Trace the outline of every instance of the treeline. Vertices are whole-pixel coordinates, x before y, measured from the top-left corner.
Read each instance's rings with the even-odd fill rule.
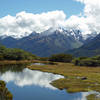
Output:
[[[20,49],[11,48],[13,49],[9,48],[4,47],[6,46],[1,46],[0,44],[0,60],[35,60],[33,59],[39,60],[55,62],[62,62],[69,63],[73,63],[78,66],[100,66],[100,56],[90,57],[92,58],[88,57],[82,57],[76,58],[69,54],[58,54],[52,55],[49,57],[38,57],[34,55],[33,54]]]
[[[77,66],[92,66],[90,67],[94,66],[92,67],[99,66],[100,66],[100,54],[99,56],[95,56],[90,58],[91,57],[82,57],[76,58],[69,54],[57,54],[53,55],[49,57],[43,57],[39,60],[45,60],[55,62],[59,62],[72,63]]]
[[[25,51],[20,49],[16,49],[15,48],[13,49],[4,47],[6,46],[1,46],[0,44],[0,60],[32,60],[38,58],[36,56],[31,53]]]
[[[54,54],[56,55],[52,55],[49,57],[43,57],[39,59],[42,60],[54,62],[63,62],[70,63],[72,61],[73,57],[72,55],[68,54]]]
[[[90,67],[95,66],[100,66],[100,54],[99,56],[91,57],[92,58],[88,57],[83,57],[75,58],[73,61],[74,64],[80,66],[92,66]]]

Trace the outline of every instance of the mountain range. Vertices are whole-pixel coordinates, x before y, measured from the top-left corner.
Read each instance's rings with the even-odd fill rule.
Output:
[[[86,35],[84,39],[84,35],[83,37],[82,33],[80,30],[76,30],[70,29],[71,30],[66,30],[62,28],[55,29],[51,28],[43,32],[39,33],[33,32],[28,36],[22,37],[23,38],[18,38],[11,36],[0,36],[0,43],[4,45],[9,48],[18,48],[22,49],[26,51],[32,52],[34,54],[38,56],[44,57],[49,56],[53,54],[62,53],[66,51],[66,53],[70,53],[76,56],[80,55],[81,53],[80,51],[80,54],[76,54],[81,50],[81,51],[87,47],[84,46],[90,43],[91,43],[97,34],[96,33],[89,35],[91,34],[87,34],[87,38]],[[90,53],[89,55],[91,55]],[[98,45],[99,47],[99,44]],[[76,49],[77,48],[79,49]]]
[[[76,49],[66,51],[66,53],[69,53],[77,57],[83,56],[87,57],[88,56],[89,57],[93,56],[100,55],[100,34],[97,35],[97,36],[90,40],[80,47]]]

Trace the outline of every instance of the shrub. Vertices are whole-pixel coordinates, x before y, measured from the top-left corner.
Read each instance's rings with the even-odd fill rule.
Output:
[[[52,55],[49,59],[49,61],[58,62],[71,62],[73,58],[73,56],[68,54],[55,54],[57,55]]]
[[[75,65],[82,66],[100,66],[100,60],[95,59],[91,58],[87,58],[79,59],[81,58],[77,58],[73,60],[73,62]]]
[[[48,61],[49,59],[49,57],[40,57],[40,59],[38,60],[44,61]]]
[[[0,46],[0,60],[31,60],[36,59],[38,58],[34,55],[30,53],[20,49],[13,49],[7,48],[3,46]]]

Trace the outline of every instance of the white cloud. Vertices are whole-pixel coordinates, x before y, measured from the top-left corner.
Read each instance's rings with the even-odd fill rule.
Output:
[[[100,0],[75,0],[82,3],[83,3],[85,7],[84,8],[84,15],[82,16],[78,16],[80,17],[76,16],[78,17],[76,20],[79,26],[77,27],[81,29],[84,34],[87,33],[85,34],[93,32],[98,32],[99,34],[100,30]]]
[[[53,11],[45,13],[37,14],[22,12],[19,13],[15,16],[11,16],[9,15],[2,18],[0,18],[0,35],[2,36],[6,35],[8,36],[21,37],[26,36],[33,32],[34,31],[39,32],[39,33],[44,31],[48,29],[53,27],[54,28],[60,27],[71,28],[78,29],[82,31],[83,35],[90,34],[94,32],[100,32],[100,0],[74,0],[76,1],[84,4],[83,14],[81,15],[82,14],[77,15],[73,15],[69,18],[67,20],[66,15],[63,11]]]
[[[3,80],[8,83],[11,82],[12,82],[16,85],[20,87],[29,86],[36,85],[42,87],[53,89],[57,89],[50,84],[50,83],[55,80],[62,78],[65,78],[63,76],[59,75],[55,75],[51,73],[42,72],[38,71],[33,71],[26,68],[26,69],[23,70],[23,72],[16,73],[14,72],[8,71],[5,73],[4,73],[0,76],[0,80]]]
[[[46,30],[52,27],[58,27],[64,25],[64,24],[66,17],[66,16],[63,11],[52,11],[50,12],[38,14],[35,14],[23,12],[21,12],[17,14],[15,15],[17,16],[11,16],[9,15],[0,19],[0,35],[5,35],[9,36],[9,35],[13,36],[13,35],[17,37],[25,36],[30,34],[30,33],[34,31],[39,32],[45,31]]]

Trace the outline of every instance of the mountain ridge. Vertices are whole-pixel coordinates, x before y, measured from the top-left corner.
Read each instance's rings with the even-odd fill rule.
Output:
[[[81,47],[86,41],[88,42],[93,38],[96,36],[94,34],[89,36],[89,39],[85,40],[82,35],[80,30],[76,30],[70,29],[71,30],[66,30],[62,28],[56,29],[56,30],[52,28],[50,29],[45,31],[41,33],[32,32],[30,35],[22,38],[17,39],[10,36],[4,38],[0,37],[0,43],[4,45],[9,48],[17,48],[22,49],[26,51],[30,52],[37,55],[38,56],[49,56],[53,54],[62,53],[71,49],[73,49]]]
[[[68,53],[72,54],[77,57],[82,56],[89,56],[89,57],[93,56],[100,55],[100,34],[97,35],[97,36],[90,40],[86,43],[80,47],[76,49],[66,51],[66,53]]]
[[[40,56],[49,56],[53,54],[65,52],[63,51],[67,50],[80,47],[83,43],[84,39],[83,41],[82,35],[81,35],[79,30],[75,30],[71,31],[63,30],[59,29],[61,30],[57,30],[51,31],[53,30],[48,30],[43,33],[40,34],[35,32],[32,33],[28,36],[24,37],[20,39],[16,39],[12,37],[8,37],[4,38],[1,37],[0,42],[2,44],[9,48],[19,48],[27,51],[37,55]]]

